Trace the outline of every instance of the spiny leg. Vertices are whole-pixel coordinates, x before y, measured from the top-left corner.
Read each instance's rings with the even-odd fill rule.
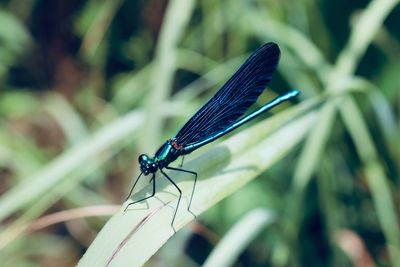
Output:
[[[179,196],[178,200],[174,214],[171,224],[172,229],[173,227],[174,232],[176,232],[176,231],[173,224],[177,213],[177,211],[179,207],[180,202],[182,194],[182,192],[181,190],[173,180],[161,169],[160,168],[161,173],[171,182],[178,191],[179,192]]]
[[[180,165],[179,163],[179,167],[182,167],[183,165],[184,159],[184,155],[182,155],[182,159]]]
[[[154,196],[155,194],[155,173],[153,173],[153,175],[150,181],[151,182],[153,183],[152,192],[152,194],[141,199],[128,204],[125,208],[124,211],[125,212],[128,208],[130,206],[137,203],[145,200]],[[131,192],[133,190],[132,188]],[[136,184],[137,180],[135,183]]]
[[[195,178],[194,179],[193,187],[192,188],[192,192],[190,198],[189,204],[187,209],[195,218],[196,216],[196,214],[190,210],[195,189],[197,180],[197,173],[195,172],[183,169],[171,167],[166,167],[166,169],[172,170],[179,171],[192,174]]]
[[[140,173],[140,174],[133,185],[128,196],[125,201],[127,201],[130,197],[131,196],[134,189],[136,185],[143,173]]]

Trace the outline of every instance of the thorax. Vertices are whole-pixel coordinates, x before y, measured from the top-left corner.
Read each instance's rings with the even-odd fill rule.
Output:
[[[171,140],[166,141],[157,151],[155,155],[155,159],[159,167],[163,168],[164,167],[168,166],[168,164],[174,161],[181,155],[182,155],[182,149],[178,149],[180,148],[175,145],[174,140],[169,139]]]

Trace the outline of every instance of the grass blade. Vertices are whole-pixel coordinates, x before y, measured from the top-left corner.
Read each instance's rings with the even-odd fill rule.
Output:
[[[186,169],[197,170],[200,179],[196,188],[195,196],[193,200],[192,209],[198,215],[243,186],[285,155],[302,140],[315,121],[316,115],[313,111],[301,117],[274,132],[267,138],[257,137],[259,131],[270,131],[282,125],[277,119],[278,115],[267,122],[261,123],[229,139],[222,144],[208,151],[187,164]],[[145,203],[140,203],[127,212],[121,211],[112,217],[99,234],[77,266],[83,267],[88,266],[142,266],[174,233],[170,224],[177,199],[177,194],[172,186],[163,179],[156,179],[158,190],[156,196]],[[187,203],[186,197],[184,195],[175,222],[175,228],[179,229],[193,219],[192,215],[186,211]],[[174,173],[174,180],[184,192],[190,192],[192,184],[191,177]],[[142,193],[148,193],[152,190],[148,185]]]

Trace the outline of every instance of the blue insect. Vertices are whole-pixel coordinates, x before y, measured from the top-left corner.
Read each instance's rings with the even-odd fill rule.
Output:
[[[208,102],[193,116],[189,120],[181,129],[176,136],[166,141],[157,151],[153,157],[143,154],[139,156],[138,160],[140,165],[141,173],[135,182],[129,194],[128,199],[131,195],[135,186],[143,174],[146,176],[151,174],[152,190],[152,194],[141,199],[128,204],[125,210],[132,205],[154,196],[156,191],[155,186],[155,172],[160,171],[165,178],[175,187],[179,194],[178,200],[171,223],[172,228],[175,229],[173,225],[182,195],[182,191],[169,175],[165,173],[164,169],[183,172],[193,175],[194,181],[188,209],[193,214],[190,209],[194,193],[197,180],[197,173],[193,171],[169,166],[170,163],[175,161],[178,157],[186,155],[203,146],[225,135],[258,116],[283,102],[291,99],[297,96],[301,92],[297,90],[293,90],[276,98],[250,114],[242,116],[257,99],[264,90],[276,69],[280,56],[280,50],[277,44],[273,43],[267,43],[258,48]]]

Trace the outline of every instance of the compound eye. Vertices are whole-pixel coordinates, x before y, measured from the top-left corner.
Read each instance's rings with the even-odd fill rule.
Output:
[[[142,164],[143,162],[147,162],[149,159],[149,157],[147,155],[143,154],[141,154],[138,159],[139,163]]]

